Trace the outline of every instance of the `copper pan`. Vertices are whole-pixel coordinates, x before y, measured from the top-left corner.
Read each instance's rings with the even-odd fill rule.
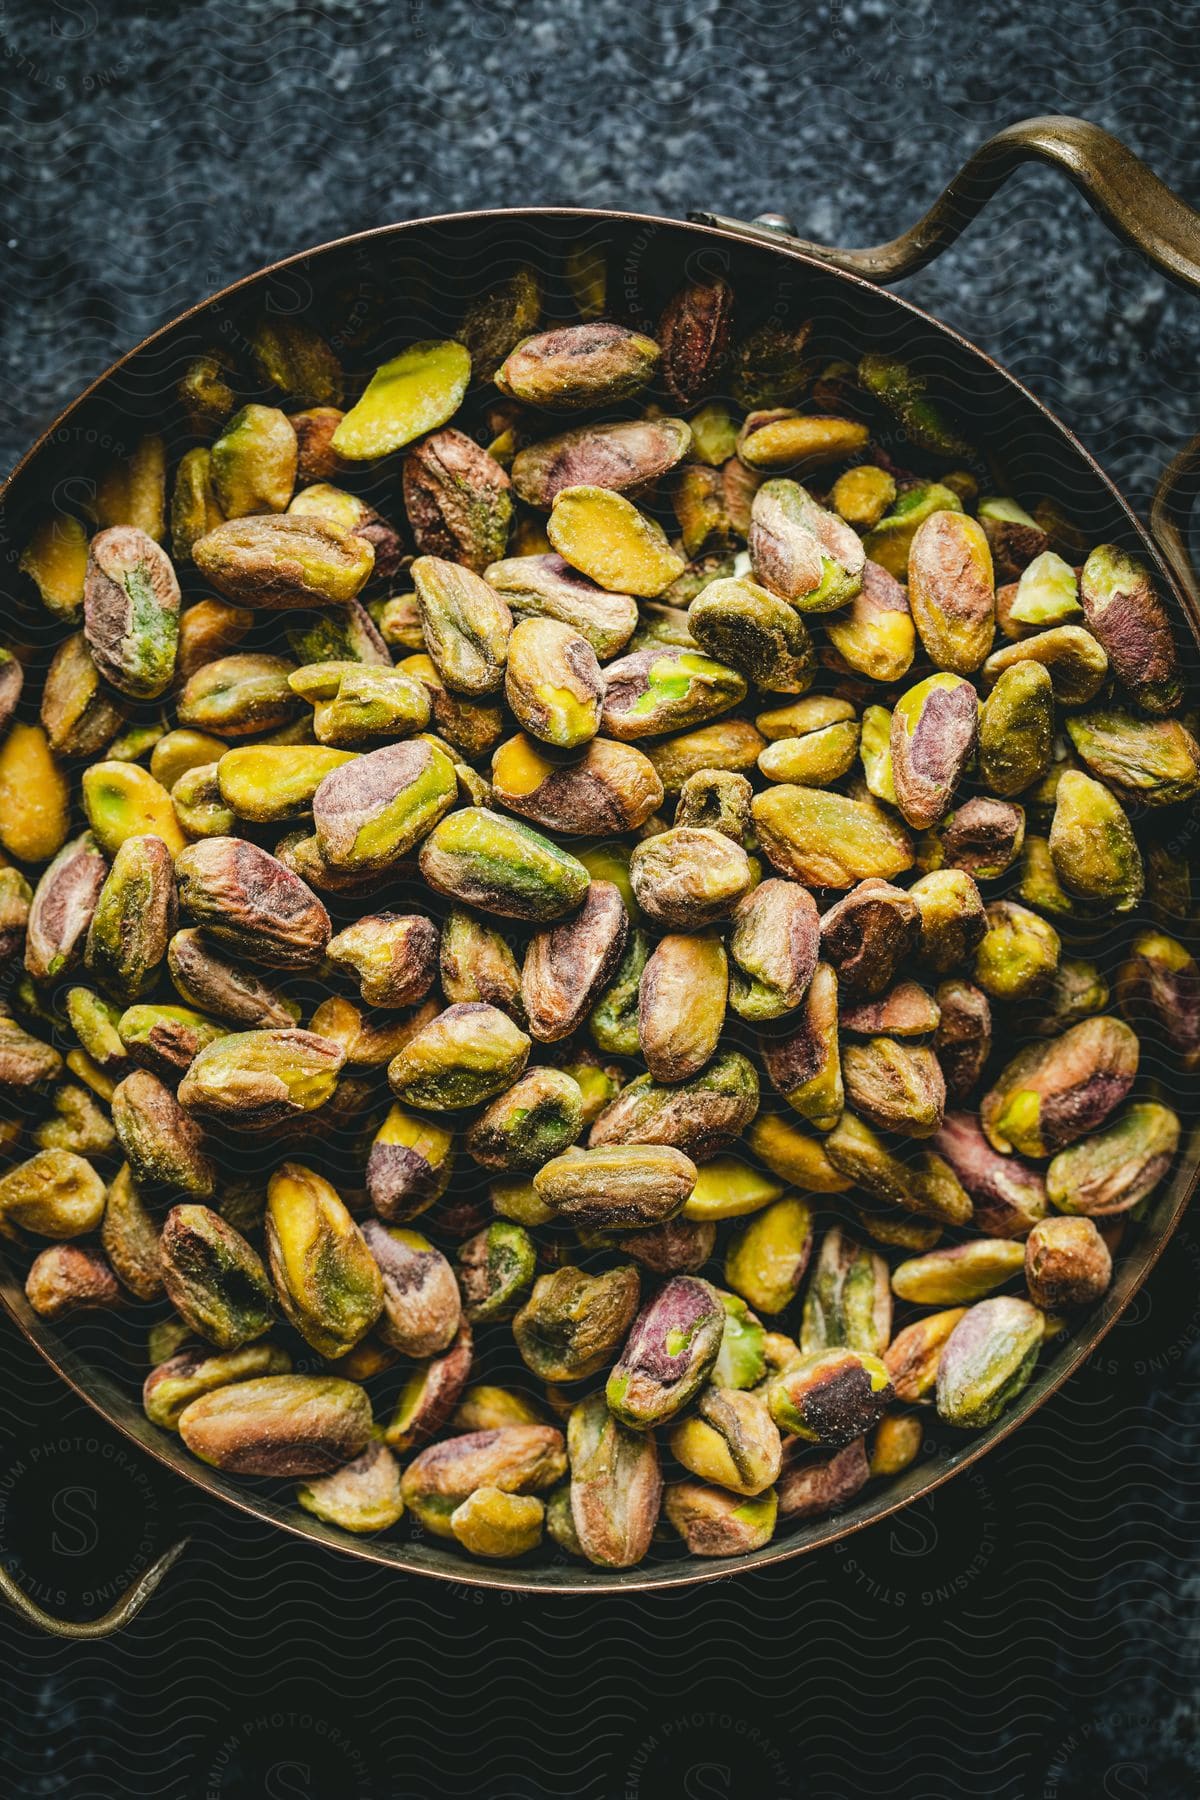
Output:
[[[652,320],[685,271],[720,267],[735,285],[742,311],[814,317],[820,344],[831,356],[887,347],[920,366],[969,418],[977,443],[999,457],[1012,492],[1055,498],[1095,542],[1113,540],[1139,553],[1155,569],[1172,608],[1195,703],[1200,700],[1200,587],[1185,552],[1187,519],[1200,467],[1198,438],[1163,473],[1146,528],[1075,436],[998,363],[944,324],[877,285],[919,270],[952,241],[1019,162],[1037,158],[1061,168],[1112,228],[1176,281],[1200,289],[1200,218],[1123,145],[1085,120],[1050,116],[1015,124],[980,147],[921,221],[893,242],[861,251],[803,243],[777,214],[749,223],[705,213],[685,222],[614,211],[548,208],[464,213],[391,225],[328,244],[250,275],[188,311],[121,358],[50,426],[0,491],[0,550],[10,570],[8,593],[18,592],[16,562],[30,519],[56,490],[68,497],[94,461],[125,453],[150,419],[158,419],[188,357],[215,339],[237,340],[240,319],[265,307],[315,311],[335,336],[352,342],[359,296],[380,288],[393,308],[419,290],[420,314],[397,316],[399,341],[452,325],[466,295],[490,285],[507,265],[532,260],[554,282],[567,247],[585,241],[605,251],[614,310],[633,321]],[[1087,1360],[1127,1307],[1162,1254],[1200,1177],[1200,1132],[1189,1119],[1184,1152],[1117,1264],[1113,1285],[1100,1306],[1053,1348],[1020,1398],[990,1430],[954,1442],[836,1515],[783,1531],[769,1546],[740,1559],[718,1562],[666,1557],[624,1572],[552,1561],[507,1567],[480,1564],[433,1540],[359,1539],[325,1526],[265,1485],[239,1484],[193,1460],[179,1441],[147,1423],[132,1380],[120,1381],[29,1309],[18,1272],[0,1251],[0,1299],[17,1326],[70,1387],[147,1455],[232,1507],[290,1533],[382,1567],[472,1586],[530,1592],[641,1591],[713,1581],[794,1558],[849,1536],[936,1490],[1007,1438]],[[2,1568],[0,1589],[30,1621],[67,1637],[100,1636],[132,1618],[183,1546],[177,1543],[104,1618],[83,1624],[55,1619],[34,1604]]]

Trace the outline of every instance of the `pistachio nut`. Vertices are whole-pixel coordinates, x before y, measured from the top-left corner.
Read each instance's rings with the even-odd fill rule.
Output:
[[[507,1012],[519,1023],[523,1022],[523,1010],[520,995],[520,972],[513,949],[499,928],[486,923],[459,906],[451,908],[442,928],[439,946],[439,976],[444,995],[449,1002],[485,1002]]]
[[[92,833],[86,832],[63,847],[39,877],[31,899],[25,936],[24,965],[29,975],[37,982],[46,982],[69,971],[81,957],[95,910],[107,877],[108,865]]]
[[[609,1411],[602,1394],[596,1394],[573,1407],[567,1426],[567,1445],[570,1464],[570,1509],[574,1533],[584,1557],[600,1566],[616,1568],[632,1567],[643,1559],[650,1547],[658,1517],[662,1493],[662,1480],[657,1449],[652,1432],[630,1429]]]
[[[189,1204],[172,1207],[164,1222],[159,1244],[163,1281],[169,1300],[195,1333],[222,1350],[234,1350],[263,1336],[274,1322],[273,1290],[260,1258],[246,1240],[219,1215],[204,1205]]]
[[[505,672],[505,697],[518,722],[531,736],[560,750],[575,750],[592,740],[599,728],[605,685],[594,650],[582,635],[557,619],[531,618],[520,621],[512,632]]]
[[[1058,933],[1050,923],[1015,901],[993,901],[986,907],[986,930],[976,949],[973,970],[974,980],[991,999],[1001,1001],[1023,1000],[1045,992],[1050,986],[1059,963],[1062,944]]]
[[[782,1448],[778,1429],[761,1394],[713,1386],[701,1393],[694,1415],[675,1423],[669,1439],[672,1456],[691,1474],[737,1493],[752,1497],[769,1489],[778,1477],[782,1460]]]
[[[1112,1255],[1092,1218],[1086,1216],[1045,1218],[1035,1225],[1026,1240],[1024,1269],[1030,1298],[1046,1311],[1095,1303],[1107,1290],[1112,1274]]]
[[[979,720],[979,767],[981,780],[991,792],[1005,799],[1023,792],[1049,772],[1053,755],[1054,721],[1054,688],[1048,669],[1037,661],[1015,662],[1003,670],[982,707]]]
[[[167,964],[171,979],[180,995],[192,1007],[228,1023],[254,1028],[289,1027],[299,1021],[300,1005],[281,994],[251,969],[225,956],[200,930],[190,927],[175,933],[167,947]]]
[[[31,1262],[25,1281],[24,1292],[32,1309],[40,1317],[52,1322],[75,1311],[118,1307],[122,1298],[117,1281],[102,1254],[93,1247],[72,1243],[56,1243],[42,1250]]]
[[[627,1334],[637,1311],[640,1283],[636,1267],[626,1264],[594,1276],[568,1264],[538,1278],[530,1297],[513,1319],[513,1334],[519,1352],[527,1366],[542,1380],[557,1382],[583,1380],[608,1366]]]
[[[836,1123],[845,1099],[838,1036],[838,985],[836,973],[827,963],[818,964],[795,1017],[782,1033],[761,1039],[762,1062],[773,1085],[795,1111],[824,1131]]]
[[[942,1349],[937,1378],[937,1411],[949,1425],[978,1429],[993,1422],[1030,1381],[1044,1335],[1043,1313],[1029,1302],[1010,1296],[998,1296],[975,1303],[956,1325]]]
[[[745,851],[722,833],[705,828],[675,827],[643,839],[634,850],[630,864],[630,876],[637,902],[645,916],[655,924],[687,930],[701,929],[728,915],[753,885],[753,873]]]
[[[908,600],[917,632],[934,667],[965,677],[978,669],[991,649],[995,620],[994,576],[991,551],[983,525],[960,510],[933,511],[916,529],[908,553]]]
[[[139,1069],[126,1076],[115,1087],[111,1099],[113,1125],[135,1179],[153,1187],[168,1187],[204,1200],[213,1194],[216,1183],[215,1165],[207,1151],[202,1130],[166,1084],[148,1070]]]
[[[61,642],[46,672],[39,714],[50,750],[59,755],[88,758],[101,755],[117,734],[126,715],[122,703],[102,686],[100,673],[83,633],[76,633]],[[22,664],[5,653],[0,658],[0,728],[7,724],[19,696],[22,674]]]
[[[673,1275],[637,1316],[621,1355],[608,1377],[605,1394],[609,1409],[624,1425],[643,1430],[668,1421],[684,1410],[708,1380],[720,1351],[726,1316],[717,1293],[710,1284],[692,1275]]]
[[[568,564],[610,594],[633,595],[652,599],[659,595],[684,571],[685,559],[672,548],[658,522],[637,508],[626,496],[599,486],[583,484],[557,491],[547,525],[548,542]]]
[[[523,1070],[529,1054],[530,1039],[502,1011],[484,1002],[465,1002],[449,1006],[415,1033],[388,1065],[389,1084],[401,1102],[437,1112],[476,1105],[507,1089]]]
[[[360,399],[344,416],[331,436],[332,450],[353,463],[382,456],[447,423],[462,402],[471,373],[471,356],[465,346],[452,340],[427,340],[412,344],[375,371]]]
[[[105,1206],[105,1182],[87,1159],[69,1150],[41,1149],[32,1157],[8,1170],[0,1179],[0,1214],[6,1223],[14,1224],[39,1236],[62,1240],[75,1238],[95,1229],[100,1224]]]
[[[808,629],[795,608],[749,578],[734,577],[707,583],[688,608],[688,625],[697,643],[716,661],[779,693],[805,693],[815,678],[815,655]]]
[[[134,699],[152,699],[163,693],[173,678],[177,656],[180,588],[168,556],[152,538],[132,525],[116,525],[97,534],[90,543],[84,589],[84,636],[98,670],[113,687]]]
[[[939,1249],[901,1263],[892,1271],[892,1287],[897,1296],[914,1304],[945,1306],[968,1304],[979,1299],[1010,1279],[1024,1267],[1025,1248],[1023,1243],[1009,1238],[981,1238]]]
[[[306,1476],[324,1474],[358,1457],[369,1443],[372,1406],[364,1389],[339,1377],[302,1375],[288,1373],[229,1383],[192,1401],[178,1417],[178,1431],[188,1449],[206,1463],[229,1472],[269,1476]]]
[[[1108,1125],[1055,1154],[1046,1171],[1046,1197],[1059,1212],[1098,1217],[1118,1215],[1138,1206],[1165,1177],[1175,1157],[1180,1138],[1180,1121],[1174,1111],[1156,1102],[1134,1103]]]
[[[1046,1181],[1042,1173],[1018,1157],[998,1153],[983,1134],[975,1117],[966,1113],[948,1113],[935,1136],[934,1147],[950,1165],[971,1198],[974,1207],[973,1222],[982,1234],[996,1238],[1023,1238],[1046,1213]]]
[[[554,1042],[571,1035],[583,1021],[619,965],[628,932],[628,919],[620,892],[612,882],[592,881],[577,912],[572,917],[535,933],[528,946],[521,974],[521,999],[531,1036],[543,1042]]]
[[[225,597],[240,606],[268,610],[348,604],[358,594],[374,570],[375,553],[366,539],[326,516],[270,512],[252,516],[227,519],[193,542],[192,556],[199,573]]]
[[[660,347],[653,339],[617,324],[599,320],[547,331],[520,341],[497,370],[494,379],[501,392],[525,404],[549,410],[572,411],[595,405],[607,405],[635,394],[653,377],[660,359]]]
[[[1050,677],[1056,699],[1065,706],[1084,705],[1096,696],[1108,673],[1108,658],[1101,642],[1088,630],[1076,624],[1053,627],[995,650],[987,657],[982,670],[984,685],[990,690],[1007,669],[1032,661],[1042,664]]]
[[[432,921],[420,914],[367,914],[330,939],[326,953],[333,964],[353,975],[363,999],[372,1006],[394,1008],[412,1005],[426,998],[438,971],[439,934]]]
[[[743,1555],[767,1545],[774,1534],[779,1499],[772,1488],[750,1499],[725,1489],[690,1480],[673,1483],[664,1490],[663,1511],[692,1556],[717,1557]]]
[[[242,1130],[258,1130],[301,1117],[325,1105],[332,1096],[346,1057],[342,1045],[313,1031],[288,1027],[227,1033],[202,1049],[190,1065],[178,1091],[179,1102],[188,1111]]]
[[[794,481],[777,477],[762,484],[754,498],[749,536],[749,549],[753,574],[762,585],[803,612],[823,613],[836,610],[854,598],[862,584],[865,561],[863,546],[855,531],[836,515],[821,508],[804,487]]]
[[[154,984],[176,924],[176,889],[171,852],[161,838],[149,834],[127,837],[118,850],[97,899],[86,940],[85,962],[91,976],[110,994],[131,1004]]]
[[[837,1347],[813,1351],[772,1381],[766,1395],[770,1415],[779,1429],[809,1442],[831,1447],[842,1446],[875,1426],[895,1396],[887,1369],[877,1354],[847,1347]]]
[[[938,974],[944,974],[968,961],[988,930],[988,918],[974,877],[964,869],[953,867],[929,872],[921,876],[907,891],[918,912],[919,948],[921,959]]]
[[[454,1271],[446,1257],[421,1234],[406,1227],[387,1225],[374,1218],[364,1222],[361,1234],[381,1274],[383,1295],[379,1331],[384,1340],[406,1356],[424,1359],[447,1349],[456,1336],[462,1316],[462,1302]]]
[[[526,1071],[508,1090],[492,1101],[470,1127],[465,1143],[474,1160],[491,1169],[534,1172],[565,1151],[579,1136],[583,1127],[583,1100],[577,1081],[563,1069],[539,1068]]]
[[[539,922],[559,918],[575,909],[585,896],[589,882],[588,872],[576,858],[523,824],[481,807],[461,808],[435,828],[420,851],[421,872],[437,891],[487,912]]]
[[[1117,798],[1100,782],[1083,773],[1067,769],[1058,782],[1055,809],[1047,843],[1055,872],[1065,888],[1087,901],[1120,912],[1130,911],[1140,903],[1144,890],[1144,870],[1141,855],[1128,818]]]
[[[917,1319],[898,1333],[882,1354],[897,1399],[907,1402],[921,1402],[931,1394],[936,1384],[941,1353],[949,1337],[968,1310],[965,1306],[955,1306]]]
[[[520,1224],[499,1219],[466,1241],[458,1252],[457,1275],[465,1315],[473,1324],[512,1317],[534,1277],[537,1260],[536,1248],[528,1232]]]
[[[383,1308],[383,1285],[379,1269],[361,1233],[336,1191],[325,1179],[300,1163],[286,1162],[271,1175],[268,1185],[265,1228],[267,1253],[272,1278],[282,1310],[307,1343],[321,1355],[330,1359],[345,1355],[374,1325]]]
[[[630,592],[611,592],[574,568],[559,554],[545,553],[510,558],[493,563],[483,572],[490,586],[504,599],[516,619],[551,618],[569,626],[590,643],[601,663],[610,660],[626,646],[638,623],[638,605]]]
[[[781,1519],[815,1519],[849,1504],[872,1474],[863,1437],[859,1436],[830,1456],[805,1456],[800,1461],[787,1454],[777,1491],[777,1513]]]
[[[632,1056],[639,1052],[639,1029],[640,981],[650,954],[649,939],[643,931],[635,928],[627,934],[625,949],[608,986],[598,995],[589,1017],[589,1032],[598,1049],[610,1054]]]
[[[810,1258],[813,1242],[812,1209],[800,1195],[786,1195],[766,1205],[746,1221],[730,1239],[724,1263],[725,1279],[729,1287],[755,1309],[770,1314],[780,1314],[794,1301]]]
[[[181,909],[217,943],[271,968],[300,967],[320,961],[331,935],[329,914],[308,886],[268,852],[244,839],[220,836],[188,847],[175,859]]]
[[[608,665],[604,673],[605,685],[601,724],[606,737],[624,742],[699,726],[744,699],[747,682],[738,671],[693,651],[666,646],[654,646],[633,652]]]
[[[399,1466],[387,1445],[376,1440],[369,1442],[361,1454],[337,1469],[303,1483],[297,1489],[297,1502],[304,1509],[323,1521],[355,1533],[371,1533],[387,1529],[396,1524],[403,1513]]]
[[[478,574],[504,555],[512,514],[511,482],[504,468],[467,434],[449,426],[426,437],[406,454],[403,467],[404,506],[421,555],[448,559]]]
[[[794,1010],[802,1003],[816,968],[820,937],[817,909],[807,889],[794,882],[772,877],[759,884],[735,906],[728,951],[731,961],[729,1003],[740,1017],[755,1022],[776,1018]]]
[[[655,1225],[680,1212],[691,1194],[696,1178],[695,1164],[679,1149],[664,1145],[615,1144],[565,1152],[542,1166],[534,1176],[534,1191],[559,1219],[576,1225],[608,1227]]]
[[[759,1109],[759,1083],[753,1063],[739,1051],[725,1051],[715,1056],[700,1074],[677,1084],[657,1084],[648,1073],[627,1083],[592,1126],[588,1141],[593,1147],[626,1144],[669,1144],[702,1161],[723,1149],[740,1136]]]
[[[1089,772],[1128,803],[1144,802],[1153,805],[1168,805],[1192,799],[1200,789],[1200,745],[1191,731],[1177,719],[1142,719],[1124,708],[1098,707],[1067,717],[1066,728],[1072,744]]]
[[[779,785],[755,796],[751,811],[763,850],[779,873],[805,885],[847,888],[872,875],[888,880],[913,866],[912,842],[903,827],[875,803],[805,786]]]
[[[852,1183],[829,1162],[820,1138],[791,1117],[780,1114],[760,1113],[749,1126],[746,1133],[746,1147],[782,1182],[813,1193],[832,1193],[845,1191]],[[777,1196],[779,1189],[777,1184],[773,1189],[769,1187],[754,1204],[738,1209],[754,1211]],[[695,1189],[687,1210],[688,1216],[698,1216]],[[698,1186],[703,1192],[708,1167],[702,1170]]]
[[[711,934],[673,934],[664,935],[645,965],[640,979],[638,1006],[638,1043],[650,1074],[658,1081],[682,1081],[698,1073],[715,1053],[724,1023],[728,983],[727,956],[719,938]]]
[[[972,1093],[989,1058],[992,1041],[991,1007],[984,990],[965,980],[955,978],[939,984],[936,995],[938,1013],[933,1044],[943,1071],[949,1100],[961,1102]]]
[[[557,762],[531,738],[521,735],[508,740],[496,751],[492,764],[493,791],[498,804],[545,829],[572,836],[589,836],[636,830],[656,811],[663,801],[663,787],[651,761],[635,746],[602,738],[591,740],[580,757],[569,762]]]
[[[868,557],[863,566],[861,588],[840,611],[826,618],[825,631],[829,644],[850,670],[872,681],[891,684],[906,676],[915,655],[916,632],[905,589],[890,571]]]
[[[341,763],[324,776],[311,799],[315,830],[319,851],[336,868],[352,871],[378,871],[391,867],[429,833],[457,797],[457,782],[450,758],[426,741],[391,744]]]
[[[1079,595],[1087,624],[1106,652],[1115,676],[1144,712],[1159,716],[1177,709],[1183,693],[1179,664],[1169,618],[1146,567],[1135,557],[1111,544],[1092,549],[1081,572]]]
[[[402,1387],[394,1415],[384,1432],[384,1440],[395,1450],[406,1450],[433,1437],[447,1425],[469,1376],[473,1359],[473,1343],[469,1325],[463,1320],[452,1344],[440,1355],[417,1364]],[[388,1346],[382,1346],[389,1356],[397,1354]],[[362,1345],[352,1356],[361,1354]]]
[[[617,492],[637,491],[666,474],[687,454],[692,443],[692,429],[684,420],[675,418],[645,418],[613,423],[581,426],[524,447],[514,456],[511,472],[513,490],[524,503],[547,512],[562,489],[580,486],[607,488]]]

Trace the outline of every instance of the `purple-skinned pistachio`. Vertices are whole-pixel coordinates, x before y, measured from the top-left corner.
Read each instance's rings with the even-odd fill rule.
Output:
[[[939,823],[950,807],[955,790],[976,745],[978,733],[978,698],[972,683],[953,673],[940,672],[926,678],[901,696],[893,711],[890,742],[893,776],[898,806],[909,826],[924,830]]]
[[[948,1113],[933,1140],[934,1148],[947,1160],[973,1201],[974,1223],[982,1234],[990,1237],[1023,1238],[1046,1214],[1046,1183],[1042,1172],[1017,1156],[1000,1154],[987,1141],[973,1113]]]
[[[69,970],[81,955],[109,867],[90,831],[64,846],[39,879],[33,893],[25,939],[25,968],[35,981],[47,981]]]
[[[613,1368],[605,1389],[608,1407],[623,1423],[643,1430],[676,1417],[704,1385],[719,1353],[725,1324],[725,1313],[715,1288],[695,1276],[674,1276],[639,1314],[620,1358]]]
[[[1023,1049],[1009,1062],[981,1103],[982,1126],[992,1146],[1002,1153],[1013,1151],[1037,1158],[1054,1154],[1103,1124],[1128,1093],[1138,1072],[1139,1040],[1125,1023],[1109,1016],[1087,1019],[1052,1040],[1038,1042]]]
[[[1080,598],[1088,626],[1102,644],[1114,673],[1144,711],[1158,716],[1175,710],[1182,697],[1182,681],[1169,618],[1145,566],[1136,558],[1110,544],[1094,548],[1084,565],[1080,582]]]

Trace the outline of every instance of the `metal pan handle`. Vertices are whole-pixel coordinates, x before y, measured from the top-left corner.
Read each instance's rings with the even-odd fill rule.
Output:
[[[37,1629],[53,1636],[74,1641],[88,1641],[107,1637],[131,1622],[187,1547],[189,1539],[183,1538],[176,1542],[150,1566],[111,1609],[95,1619],[80,1621],[64,1619],[48,1612],[29,1598],[8,1570],[0,1563],[0,1592],[17,1613]]]
[[[893,241],[869,248],[848,249],[805,241],[772,215],[751,223],[700,211],[688,215],[697,222],[722,227],[760,241],[777,243],[782,229],[798,249],[839,269],[883,284],[918,272],[952,244],[1014,170],[1027,160],[1043,161],[1061,169],[1112,229],[1174,280],[1194,290],[1200,289],[1200,215],[1167,187],[1135,153],[1108,132],[1086,120],[1064,115],[1046,115],[1018,122],[990,138],[975,151],[921,219]]]
[[[869,248],[847,249],[804,241],[780,215],[763,215],[752,224],[703,211],[690,214],[696,222],[722,227],[759,242],[778,244],[782,235],[797,249],[836,268],[883,285],[919,271],[956,240],[1013,171],[1025,161],[1042,161],[1062,170],[1111,229],[1178,284],[1200,292],[1200,214],[1173,192],[1133,151],[1098,125],[1070,115],[1047,115],[1020,121],[989,138],[976,150],[921,219],[893,241]],[[1150,512],[1150,530],[1164,558],[1200,619],[1200,584],[1187,551],[1188,518],[1200,487],[1200,439],[1198,435],[1169,463],[1161,476]]]

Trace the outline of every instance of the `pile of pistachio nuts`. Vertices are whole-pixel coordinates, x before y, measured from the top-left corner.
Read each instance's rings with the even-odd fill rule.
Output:
[[[653,1555],[736,1556],[896,1475],[940,1439],[994,1422],[1030,1380],[1045,1346],[1106,1294],[1116,1252],[1177,1153],[1180,1123],[1166,1100],[1200,1057],[1200,994],[1181,808],[1200,788],[1173,630],[1147,569],[1119,546],[1089,544],[1050,500],[1004,495],[923,374],[878,351],[830,362],[809,324],[743,321],[726,280],[686,283],[645,331],[606,318],[603,263],[581,250],[550,299],[529,267],[470,305],[453,336],[384,348],[388,317],[336,342],[305,319],[269,311],[187,365],[161,422],[29,532],[13,643],[0,654],[1,1229],[43,1319],[112,1308],[149,1334],[145,1413],[208,1465],[248,1477],[299,1480],[298,1504],[348,1532],[414,1530],[508,1562],[536,1551],[622,1569]]]

